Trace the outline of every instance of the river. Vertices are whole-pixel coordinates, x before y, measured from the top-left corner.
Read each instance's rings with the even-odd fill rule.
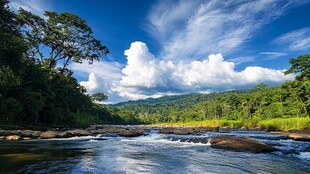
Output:
[[[263,131],[246,131],[234,130],[227,133],[204,133],[197,135],[182,135],[160,134],[157,129],[153,129],[145,135],[133,138],[118,137],[113,134],[105,134],[93,136],[79,137],[64,139],[9,141],[0,141],[0,173],[95,173],[118,174],[129,173],[127,174],[148,173],[162,174],[213,173],[223,173],[227,174],[232,173],[280,173],[310,173],[310,142],[292,141],[280,135],[273,135]],[[214,149],[210,147],[209,143],[199,143],[187,142],[191,139],[207,139],[221,134],[251,137],[264,142],[280,150],[276,152],[258,154],[246,152],[237,152],[220,149]]]

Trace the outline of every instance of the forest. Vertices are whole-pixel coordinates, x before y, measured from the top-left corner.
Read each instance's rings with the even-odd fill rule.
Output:
[[[87,95],[86,90],[73,76],[73,72],[67,67],[71,62],[79,63],[85,61],[91,64],[100,60],[100,57],[109,53],[108,48],[92,36],[92,29],[87,25],[86,21],[75,15],[70,13],[64,13],[58,14],[54,12],[45,12],[45,19],[21,9],[16,13],[10,11],[7,0],[1,0],[0,3],[0,69],[0,127],[20,126],[24,127],[57,126],[79,126],[97,123],[107,123],[114,122],[123,123],[122,119],[116,116],[112,118],[106,109],[96,103],[108,98],[102,93]]]
[[[73,71],[68,68],[69,64],[86,62],[90,64],[95,63],[103,56],[109,54],[109,49],[93,36],[93,32],[86,22],[78,16],[70,13],[45,12],[45,17],[43,18],[21,9],[16,13],[11,11],[8,6],[8,1],[2,0],[0,6],[0,123],[0,127],[28,127],[53,126],[62,127],[84,126],[92,124],[161,124],[166,123],[180,125],[201,125],[256,128],[310,129],[309,117],[310,113],[310,54],[301,55],[290,60],[291,67],[284,74],[296,74],[295,80],[283,83],[279,86],[269,86],[262,82],[249,90],[237,90],[204,94],[190,94],[175,96],[168,96],[155,99],[150,99],[120,103],[116,105],[103,105],[97,103],[106,100],[108,96],[103,93],[89,95],[86,90],[73,76]]]
[[[310,121],[309,117],[310,113],[310,55],[306,54],[290,60],[291,68],[283,73],[288,74],[293,73],[297,75],[293,81],[288,81],[278,86],[269,86],[265,83],[261,83],[251,89],[245,90],[237,90],[206,94],[190,94],[178,96],[168,96],[156,99],[150,99],[120,103],[115,106],[118,109],[119,115],[126,115],[149,124],[168,123],[177,123],[173,125],[186,125],[193,126],[198,125],[225,126],[239,128],[243,127],[247,128],[286,129],[310,129]]]

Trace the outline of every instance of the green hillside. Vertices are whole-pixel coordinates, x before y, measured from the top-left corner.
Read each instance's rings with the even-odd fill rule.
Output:
[[[174,96],[167,96],[159,98],[125,102],[117,105],[109,107],[114,114],[129,118],[133,121],[135,120],[140,123],[175,123],[184,124],[190,122],[196,122],[197,124],[210,120],[224,120],[222,124],[233,127],[268,127],[273,126],[278,122],[282,122],[278,119],[287,119],[293,122],[291,118],[299,118],[296,120],[302,120],[287,126],[285,129],[295,128],[298,129],[310,129],[309,117],[310,113],[310,90],[309,69],[310,55],[304,55],[290,60],[292,67],[284,73],[295,73],[297,77],[292,81],[288,81],[278,86],[272,87],[262,83],[248,90],[239,90],[205,94],[190,94]],[[273,125],[267,126],[267,120],[273,120]],[[274,127],[285,127],[285,123]]]

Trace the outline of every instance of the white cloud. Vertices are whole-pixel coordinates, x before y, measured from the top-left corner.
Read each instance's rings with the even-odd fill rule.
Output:
[[[265,60],[270,60],[277,59],[279,58],[287,55],[287,53],[279,52],[260,52],[259,54],[263,56],[262,58]]]
[[[259,54],[265,55],[269,55],[277,57],[282,56],[288,55],[286,53],[278,52],[260,52]]]
[[[304,28],[292,31],[284,34],[275,39],[273,42],[275,44],[288,46],[289,49],[293,51],[297,51],[306,50],[310,49],[310,27],[305,27],[307,28]]]
[[[284,70],[276,70],[254,66],[245,68],[244,70],[239,72],[235,70],[235,63],[224,60],[223,56],[220,54],[211,54],[208,58],[201,61],[192,61],[189,63],[168,61],[156,58],[149,50],[146,44],[141,42],[133,42],[128,50],[124,51],[127,58],[127,65],[122,70],[122,77],[118,83],[115,83],[114,90],[117,94],[126,99],[138,99],[150,97],[157,97],[168,94],[196,92],[211,91],[217,91],[252,86],[261,82],[272,83],[279,83],[293,79],[293,75],[285,76],[283,73]]]
[[[125,66],[115,62],[108,62],[102,61],[89,66],[87,63],[79,64],[74,63],[69,67],[80,76],[84,74],[88,74],[88,79],[79,83],[85,86],[89,93],[104,92],[110,97],[108,101],[113,103],[128,100],[144,99],[150,97],[159,97],[165,95],[169,95],[196,92],[205,92],[220,91],[253,86],[261,82],[276,84],[293,79],[292,75],[285,76],[282,70],[276,70],[254,66],[245,68],[243,71],[235,71],[235,62],[225,61],[221,54],[212,54],[200,61],[183,62],[166,60],[157,58],[150,52],[146,44],[141,42],[133,42],[130,48],[124,52],[128,62]]]
[[[85,62],[81,64],[76,63],[72,63],[69,68],[73,70],[75,75],[88,78],[86,81],[81,81],[80,84],[84,86],[87,90],[87,93],[91,94],[99,92],[103,92],[109,96],[108,102],[119,102],[125,100],[119,96],[118,93],[116,93],[114,89],[116,85],[117,84],[118,84],[122,76],[121,69],[122,69],[122,65],[120,63],[116,62],[112,62],[100,61],[101,62],[96,62],[92,65],[90,65],[86,62]]]
[[[148,19],[150,23],[148,29],[151,35],[158,38],[163,48],[161,56],[166,58],[166,60],[183,60],[183,61],[203,58],[207,55],[220,52],[226,55],[235,51],[243,48],[244,43],[250,40],[253,35],[259,28],[280,16],[288,9],[301,4],[301,1],[285,1],[271,0],[249,1],[236,1],[232,0],[226,1],[218,1],[214,0],[208,1],[200,1],[179,1],[175,3],[171,3],[171,1],[161,1],[151,9]]]
[[[89,76],[88,81],[81,81],[80,84],[86,88],[89,93],[93,93],[100,92],[96,90],[100,90],[100,86],[101,86],[100,82],[104,81],[94,73],[90,73]]]

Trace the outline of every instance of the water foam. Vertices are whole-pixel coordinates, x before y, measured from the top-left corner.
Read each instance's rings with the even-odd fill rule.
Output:
[[[210,142],[206,144],[204,143],[197,143],[191,142],[181,141],[181,139],[177,140],[174,140],[163,134],[153,133],[151,133],[145,136],[143,136],[132,138],[125,138],[120,141],[129,142],[134,142],[151,143],[156,143],[167,144],[171,144],[181,146],[209,146],[211,145]]]
[[[299,157],[298,158],[310,160],[310,152],[300,152],[300,154],[295,156]]]

